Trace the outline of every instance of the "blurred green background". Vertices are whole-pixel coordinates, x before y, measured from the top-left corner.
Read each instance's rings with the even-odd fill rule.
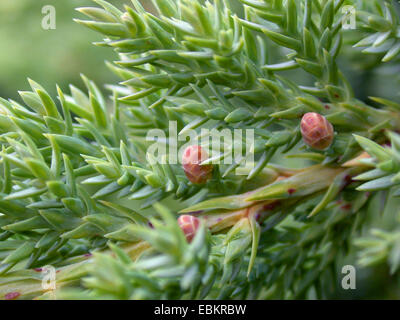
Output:
[[[80,80],[80,73],[83,73],[101,85],[105,83],[117,80],[104,64],[105,60],[114,61],[116,57],[112,50],[92,45],[91,43],[103,39],[99,34],[75,23],[72,18],[86,18],[74,9],[78,7],[95,5],[93,1],[87,0],[0,0],[0,97],[18,99],[18,90],[25,90],[29,88],[27,81],[28,77],[42,84],[51,94],[55,94],[55,85],[58,84],[64,90],[71,83],[79,87],[83,86]],[[47,5],[53,5],[56,10],[56,30],[43,30],[42,25],[42,20],[45,16],[42,12],[42,8]],[[129,4],[131,0],[110,0],[109,2],[122,8],[123,4]],[[143,0],[144,4],[149,1]]]

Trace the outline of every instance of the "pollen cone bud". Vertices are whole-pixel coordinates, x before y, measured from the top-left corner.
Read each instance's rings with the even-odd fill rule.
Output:
[[[323,116],[317,113],[312,112],[304,114],[302,118],[300,128],[301,126],[301,132],[304,142],[309,146],[317,150],[324,150],[328,148],[332,143],[334,136],[334,130],[332,124]]]
[[[190,146],[186,148],[183,154],[182,161],[183,168],[186,175],[189,180],[194,184],[204,184],[212,177],[212,173],[213,167],[211,164],[207,165],[201,165],[201,163],[209,158],[207,153],[201,146],[196,145]]]
[[[189,215],[183,215],[178,218],[178,223],[180,227],[184,233],[187,240],[190,243],[194,237],[198,229],[200,224],[200,220],[197,218],[193,216]]]

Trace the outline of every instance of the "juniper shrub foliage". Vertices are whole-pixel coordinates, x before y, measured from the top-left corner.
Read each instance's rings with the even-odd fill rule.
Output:
[[[41,85],[30,79],[31,91],[20,92],[21,101],[0,99],[0,191],[0,297],[7,299],[53,298],[174,299],[213,299],[325,298],[346,296],[341,285],[343,264],[351,262],[356,268],[358,280],[368,278],[368,270],[379,270],[374,279],[381,282],[382,297],[386,297],[398,279],[400,260],[400,234],[398,206],[400,191],[400,104],[383,96],[366,99],[355,94],[358,89],[346,67],[358,61],[359,70],[379,70],[387,65],[398,68],[400,50],[398,5],[395,1],[347,0],[240,0],[234,1],[152,0],[157,13],[147,12],[137,0],[124,8],[116,8],[110,1],[94,0],[94,7],[77,8],[81,17],[75,22],[100,32],[105,39],[96,45],[116,50],[116,62],[106,64],[122,81],[100,89],[87,76],[82,76],[86,92],[71,85],[69,93],[58,88],[58,97],[51,97]],[[167,133],[169,121],[176,121],[180,136],[193,129],[200,136],[202,128],[223,130],[250,129],[254,130],[253,166],[242,166],[247,156],[237,157],[230,164],[222,161],[232,146],[224,144],[215,155],[204,156],[201,144],[190,149],[195,157],[183,164],[164,159],[160,163],[148,150],[147,131],[156,128]],[[49,291],[42,288],[43,268],[48,265],[56,267],[56,289]],[[344,27],[344,15],[349,5],[355,9],[355,29]],[[363,290],[353,291],[353,297],[366,297],[374,282],[363,281]]]

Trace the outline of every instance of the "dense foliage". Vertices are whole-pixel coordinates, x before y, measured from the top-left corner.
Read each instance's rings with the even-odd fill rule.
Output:
[[[383,292],[378,297],[398,297],[398,271],[400,264],[399,194],[400,140],[400,104],[385,96],[367,98],[350,69],[357,65],[360,73],[377,72],[386,64],[399,68],[400,28],[397,4],[393,1],[301,0],[242,0],[238,1],[152,0],[157,13],[150,13],[136,0],[122,11],[106,0],[93,0],[98,6],[77,9],[87,17],[75,21],[102,34],[104,39],[96,45],[113,49],[117,55],[116,62],[106,64],[122,81],[102,89],[84,75],[85,92],[72,85],[68,93],[57,87],[57,97],[53,98],[41,85],[29,79],[31,90],[20,92],[21,102],[0,98],[0,165],[2,171],[0,201],[0,298],[131,299],[234,299],[369,297],[376,286]],[[223,160],[233,148],[227,143],[213,152],[203,166],[219,160],[199,183],[188,175],[188,169],[166,157],[159,163],[147,150],[153,142],[146,139],[149,130],[160,129],[166,136],[165,145],[171,147],[174,138],[169,135],[171,121],[176,122],[178,135],[183,136],[192,129],[202,136],[201,129],[234,130],[254,129],[254,166],[241,168],[247,156],[235,158],[232,164],[223,164]],[[313,144],[300,122],[310,112],[324,124],[324,144]],[[342,267],[347,264],[356,266],[358,287],[353,293],[341,288]],[[195,215],[200,224],[193,239],[188,240],[177,221],[178,214]],[[47,265],[57,267],[57,290],[47,292],[42,286],[42,268]],[[342,28],[346,5],[353,5],[356,10],[356,29]],[[248,151],[246,141],[242,138],[238,147]]]

